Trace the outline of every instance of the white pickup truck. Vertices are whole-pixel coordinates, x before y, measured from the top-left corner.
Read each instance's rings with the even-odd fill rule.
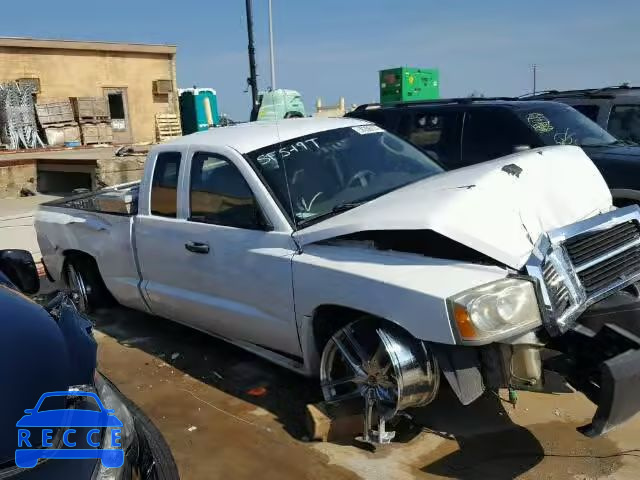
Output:
[[[364,440],[388,442],[394,434],[385,430],[385,421],[406,408],[428,405],[443,386],[444,378],[464,405],[473,402],[487,390],[504,388],[544,391],[547,369],[556,371],[598,405],[596,416],[583,433],[597,436],[633,416],[640,407],[640,340],[635,335],[640,322],[625,305],[638,299],[635,283],[640,279],[640,210],[636,207],[614,209],[606,183],[586,155],[576,146],[539,148],[448,173],[418,149],[368,122],[348,119],[297,119],[271,123],[257,122],[198,133],[151,149],[142,182],[44,204],[37,214],[35,224],[46,270],[54,280],[65,279],[86,312],[113,296],[120,304],[180,322],[224,339],[302,374],[319,376],[327,402],[360,402],[365,415]]]

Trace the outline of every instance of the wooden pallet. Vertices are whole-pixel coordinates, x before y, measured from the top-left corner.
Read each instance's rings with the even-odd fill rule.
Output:
[[[182,132],[180,122],[176,114],[165,113],[167,114],[156,114],[156,128],[158,141],[163,142],[171,140],[182,136]]]

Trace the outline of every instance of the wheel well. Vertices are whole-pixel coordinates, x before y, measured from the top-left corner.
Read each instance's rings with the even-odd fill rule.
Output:
[[[65,259],[63,264],[61,278],[66,281],[66,267],[69,261],[73,259],[79,260],[83,260],[93,267],[96,274],[101,278],[102,278],[95,258],[91,255],[85,252],[77,250],[66,250],[64,253],[64,257]]]
[[[315,347],[317,352],[321,355],[325,346],[333,334],[348,324],[359,319],[366,317],[377,320],[381,324],[385,324],[387,328],[398,329],[408,333],[404,329],[394,323],[376,315],[360,310],[338,305],[321,305],[315,309],[312,322]]]
[[[619,197],[617,198],[613,198],[613,202],[614,206],[620,208],[632,205],[635,205],[640,203],[640,201],[636,199]]]

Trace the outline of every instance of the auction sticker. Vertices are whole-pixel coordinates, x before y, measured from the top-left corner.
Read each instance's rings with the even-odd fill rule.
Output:
[[[381,128],[375,125],[363,125],[359,126],[356,126],[352,127],[353,130],[362,135],[367,134],[383,132],[384,130]]]

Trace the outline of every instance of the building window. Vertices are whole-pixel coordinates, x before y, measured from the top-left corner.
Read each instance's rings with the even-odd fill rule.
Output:
[[[108,93],[108,98],[109,106],[112,122],[112,126],[113,130],[123,131],[126,130],[126,120],[125,111],[124,100],[122,92],[114,92],[112,93]]]
[[[151,214],[171,218],[177,218],[177,190],[181,158],[180,152],[163,152],[158,154],[153,177],[151,193]]]

